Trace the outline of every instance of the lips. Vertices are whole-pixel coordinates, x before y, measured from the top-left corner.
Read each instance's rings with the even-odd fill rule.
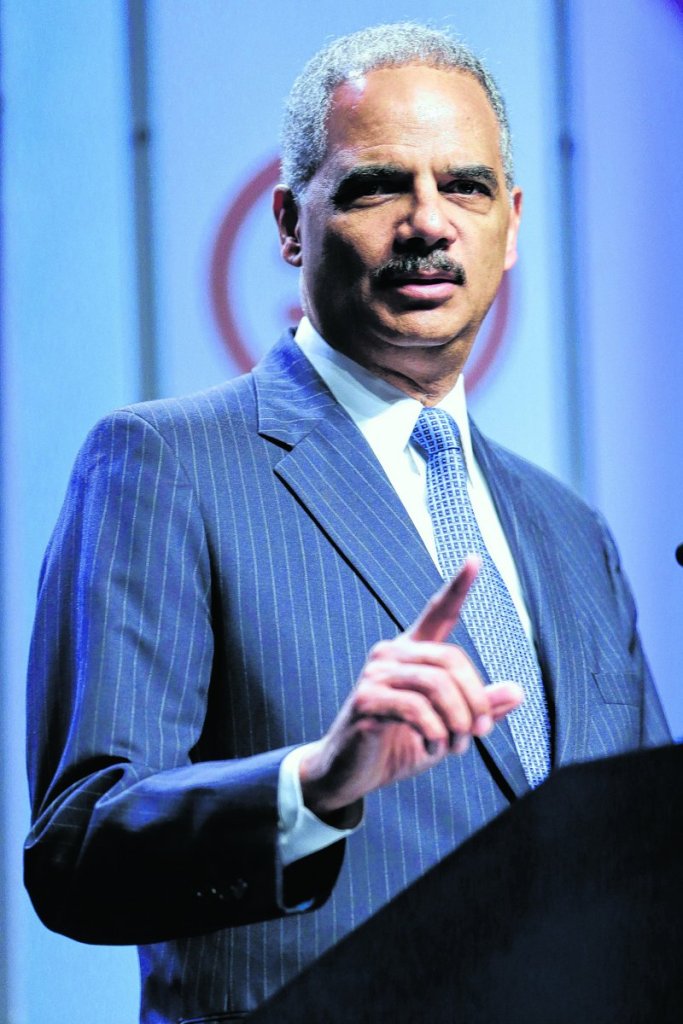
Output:
[[[419,308],[437,307],[450,299],[459,288],[466,285],[466,274],[463,265],[444,251],[436,250],[430,253],[402,253],[395,256],[372,273],[373,284],[392,302],[396,302],[400,307]]]
[[[443,271],[411,273],[392,275],[385,283],[385,287],[409,300],[430,303],[434,302],[439,303],[444,301],[451,297],[460,284],[457,274]]]
[[[455,272],[446,272],[442,270],[436,270],[434,271],[408,272],[395,274],[390,277],[387,283],[391,286],[400,286],[406,284],[429,285],[441,283],[445,283],[460,284],[460,276]]]

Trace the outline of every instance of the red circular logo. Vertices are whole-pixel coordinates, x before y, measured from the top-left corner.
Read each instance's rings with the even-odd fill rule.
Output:
[[[272,260],[276,239],[274,230],[269,225],[267,238],[263,236],[263,225],[259,230],[258,215],[269,214],[270,196],[279,179],[279,160],[275,157],[248,179],[232,200],[219,226],[211,258],[210,277],[211,302],[220,335],[229,355],[240,372],[248,372],[285,326],[296,323],[301,315],[296,287],[291,276],[271,289],[273,280],[289,268],[279,259],[279,249]],[[472,394],[489,373],[500,350],[509,324],[511,301],[510,273],[504,275],[499,292],[479,334],[467,366],[468,393]],[[251,265],[245,270],[245,262]]]

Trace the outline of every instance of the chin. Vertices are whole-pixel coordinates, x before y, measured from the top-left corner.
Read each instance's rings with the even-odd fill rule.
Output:
[[[455,341],[460,342],[473,334],[473,325],[469,318],[462,316],[462,310],[459,316],[447,315],[446,310],[435,308],[428,310],[406,310],[405,312],[388,316],[378,316],[376,323],[376,335],[388,344],[402,348],[422,347],[427,348],[441,347]]]
[[[377,333],[386,344],[403,349],[410,348],[438,348],[446,346],[454,342],[462,344],[463,340],[471,334],[470,325],[435,323],[430,323],[428,318],[421,317],[411,322],[385,324]]]

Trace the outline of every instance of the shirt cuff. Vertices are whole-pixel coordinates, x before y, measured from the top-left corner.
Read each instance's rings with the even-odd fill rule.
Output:
[[[309,744],[292,749],[281,761],[278,787],[279,832],[278,847],[281,864],[285,867],[295,861],[317,852],[350,835],[362,824],[362,820],[353,828],[336,828],[324,822],[304,805],[299,774],[299,764],[313,744]]]

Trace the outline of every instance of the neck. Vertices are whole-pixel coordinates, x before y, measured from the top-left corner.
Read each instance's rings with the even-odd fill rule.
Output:
[[[312,310],[308,310],[307,315],[318,334],[327,344],[366,369],[375,376],[386,381],[426,406],[436,405],[454,388],[474,343],[477,331],[468,331],[446,341],[420,344],[418,337],[411,343],[404,339],[402,344],[389,342],[374,335],[363,334],[363,340],[359,343],[359,334],[349,328],[340,336],[332,329],[325,331]]]
[[[377,377],[386,381],[426,406],[436,405],[453,389],[462,371],[470,346],[463,348],[462,344],[397,346],[392,344],[341,346],[327,340],[329,344]]]
[[[436,406],[454,387],[461,371],[460,366],[454,371],[452,367],[441,373],[424,373],[422,367],[411,366],[408,360],[404,361],[400,367],[385,366],[380,363],[369,360],[363,361],[356,359],[362,365],[376,376],[386,381],[426,406]]]

